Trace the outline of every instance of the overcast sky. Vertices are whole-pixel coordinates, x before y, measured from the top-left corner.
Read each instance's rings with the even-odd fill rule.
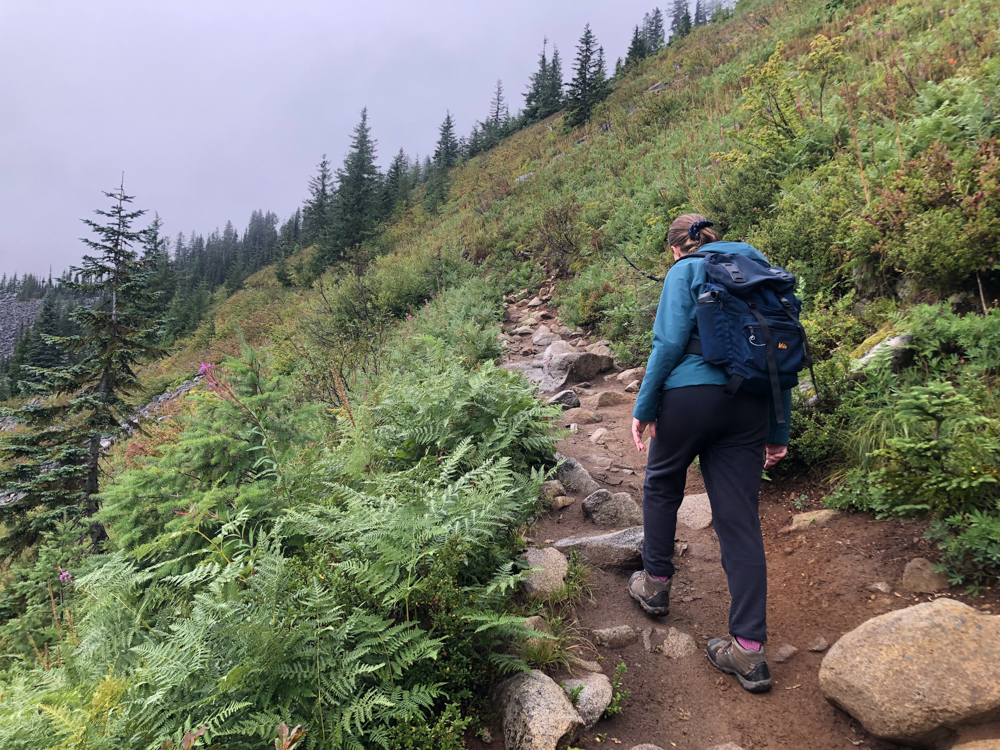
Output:
[[[495,80],[502,78],[512,112],[524,104],[522,95],[545,36],[560,48],[568,81],[578,38],[589,21],[610,63],[626,52],[632,28],[657,0],[551,0],[360,2],[209,0],[85,0],[0,0],[0,273],[60,271],[81,257],[82,218],[108,203],[101,193],[116,188],[124,171],[126,192],[136,196],[135,206],[159,212],[168,233],[208,232],[230,220],[242,232],[253,209],[269,209],[286,219],[307,195],[307,182],[324,152],[339,166],[362,107],[367,107],[382,167],[401,146],[411,156],[432,152],[439,125],[450,108],[461,136],[487,114]]]

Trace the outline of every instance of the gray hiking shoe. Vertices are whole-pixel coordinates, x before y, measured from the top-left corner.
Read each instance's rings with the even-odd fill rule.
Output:
[[[753,693],[760,693],[769,691],[773,685],[766,657],[766,647],[762,647],[760,652],[748,650],[740,646],[733,636],[709,640],[707,647],[707,655],[713,666],[725,673],[735,675],[741,686],[746,690]]]
[[[629,594],[647,613],[658,616],[666,616],[669,612],[669,595],[672,582],[672,578],[664,582],[651,577],[644,570],[635,572],[630,578],[627,590]]]

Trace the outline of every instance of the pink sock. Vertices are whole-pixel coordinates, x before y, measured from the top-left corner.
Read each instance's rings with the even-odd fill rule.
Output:
[[[658,581],[666,583],[670,578],[669,576],[658,576],[652,575],[647,573],[647,574],[651,578]]]
[[[757,652],[761,651],[763,644],[762,642],[747,639],[737,636],[736,641],[743,649]]]

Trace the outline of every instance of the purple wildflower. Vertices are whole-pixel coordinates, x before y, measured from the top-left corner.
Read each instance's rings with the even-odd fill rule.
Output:
[[[60,583],[72,583],[73,579],[72,575],[69,571],[65,570],[60,566],[56,566],[60,572],[59,579]]]

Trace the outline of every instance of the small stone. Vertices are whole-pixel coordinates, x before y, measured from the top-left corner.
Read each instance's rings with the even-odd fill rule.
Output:
[[[586,729],[591,729],[602,716],[610,703],[613,695],[610,681],[603,673],[591,673],[579,678],[567,680],[562,684],[567,696],[572,695],[573,691],[580,688],[576,698],[575,708],[583,721]]]
[[[642,633],[642,637],[644,649],[648,652],[652,650],[651,638],[653,630],[651,627],[643,630]]]
[[[568,431],[573,434],[577,433],[579,430],[579,425],[575,423],[568,425]]]
[[[582,404],[588,408],[592,408],[609,407],[624,404],[628,404],[632,403],[632,399],[626,394],[615,391],[604,391],[587,397],[582,400]]]
[[[867,591],[878,592],[885,594],[891,594],[893,590],[891,585],[887,582],[881,581],[872,584],[867,587]]]
[[[607,429],[602,427],[597,429],[590,437],[590,441],[596,444],[603,444],[604,438],[608,433]]]
[[[543,599],[557,592],[563,587],[568,568],[567,558],[555,548],[540,549],[536,548],[529,548],[525,555],[529,569],[539,568],[529,574],[525,580],[525,589],[529,596],[536,599]]]
[[[593,424],[600,423],[603,419],[602,415],[582,408],[571,408],[564,412],[562,419],[567,423],[586,424]]]
[[[480,739],[483,743],[488,745],[492,743],[493,739],[491,734],[487,728],[483,728],[480,733]]]
[[[794,646],[790,644],[785,644],[780,647],[772,658],[775,663],[784,663],[788,661],[798,653],[798,649]]]
[[[911,560],[905,567],[901,584],[904,589],[917,593],[932,593],[946,589],[950,587],[947,577],[942,573],[935,570],[933,564],[927,559],[918,557]]]
[[[557,469],[557,476],[570,491],[588,495],[601,489],[599,484],[592,478],[590,474],[575,458],[565,458]]]
[[[561,405],[567,409],[576,408],[580,406],[580,399],[574,391],[570,390],[564,390],[547,400],[546,403],[552,405]]]
[[[609,648],[622,648],[635,644],[639,636],[632,627],[627,625],[616,626],[616,627],[593,630],[595,644]]]
[[[519,336],[526,336],[532,334],[534,330],[532,326],[526,325],[522,325],[514,330],[513,333]]]
[[[625,393],[638,393],[642,384],[637,380],[635,380],[626,385],[624,389]]]
[[[572,654],[567,657],[567,664],[571,670],[576,669],[584,671],[599,673],[603,671],[599,663],[595,661],[585,660]]]
[[[698,651],[696,643],[692,636],[673,627],[668,630],[665,640],[661,646],[661,650],[663,654],[672,659],[682,658],[693,654]]]
[[[819,635],[813,644],[808,649],[809,651],[814,652],[823,652],[828,649],[830,645],[828,641],[821,635]]]
[[[538,307],[543,305],[543,301],[537,296],[533,297],[527,304],[528,307]]]
[[[568,496],[559,496],[552,499],[551,504],[551,508],[554,510],[560,510],[574,503],[575,499]]]
[[[540,321],[532,315],[526,319],[522,321],[522,325],[531,326],[537,326]]]

